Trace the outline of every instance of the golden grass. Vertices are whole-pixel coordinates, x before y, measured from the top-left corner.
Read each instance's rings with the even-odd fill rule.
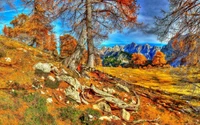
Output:
[[[199,95],[200,93],[200,88],[196,87],[195,92],[191,91],[194,90],[194,86],[192,83],[200,84],[199,78],[200,74],[199,68],[197,67],[192,67],[172,68],[162,68],[142,69],[138,69],[114,67],[97,67],[97,69],[101,71],[112,75],[118,77],[131,83],[134,84],[140,85],[145,87],[150,88],[161,90],[168,92],[175,93],[190,95]]]

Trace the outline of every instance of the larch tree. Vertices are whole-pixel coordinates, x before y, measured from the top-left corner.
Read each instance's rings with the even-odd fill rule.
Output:
[[[162,40],[166,40],[170,39],[175,36],[182,35],[192,34],[194,36],[190,38],[194,39],[199,38],[200,30],[200,1],[198,0],[169,0],[170,4],[170,8],[169,12],[164,12],[164,17],[162,18],[157,18],[156,24],[157,24],[159,39]]]
[[[152,65],[157,66],[162,66],[166,64],[167,62],[165,59],[165,54],[159,51],[157,51],[153,58],[152,63]]]
[[[147,61],[147,59],[143,54],[137,53],[133,53],[132,56],[132,60],[134,64],[140,66],[141,65],[145,65]]]
[[[137,17],[136,13],[138,8],[135,0],[78,0],[74,1],[68,0],[68,9],[65,11],[66,19],[65,21],[76,35],[80,37],[80,35],[83,29],[84,29],[86,33],[85,40],[87,44],[88,55],[88,59],[87,66],[92,67],[94,67],[95,53],[94,45],[94,41],[100,41],[107,38],[109,33],[110,33],[116,30],[122,30],[125,28],[130,28],[134,26],[135,26]]]
[[[125,28],[130,28],[135,26],[137,18],[137,13],[138,7],[135,0],[78,0],[74,1],[70,0],[39,0],[43,1],[45,10],[48,10],[46,14],[52,20],[54,20],[60,16],[65,17],[65,24],[70,27],[73,32],[77,38],[79,42],[74,53],[69,60],[69,58],[65,60],[66,67],[76,67],[77,62],[80,61],[84,48],[85,43],[87,43],[88,56],[88,60],[87,65],[90,67],[94,67],[95,53],[94,45],[94,41],[100,41],[107,38],[108,34],[116,30],[120,30],[121,31]],[[22,0],[27,4],[33,4],[33,0]]]
[[[60,36],[60,44],[61,42],[60,49],[60,55],[63,57],[67,57],[71,56],[74,52],[76,48],[77,44],[77,40],[72,36],[68,34],[64,34],[66,35]]]

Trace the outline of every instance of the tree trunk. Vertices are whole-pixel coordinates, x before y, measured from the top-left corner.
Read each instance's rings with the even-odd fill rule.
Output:
[[[92,28],[92,7],[91,0],[86,0],[86,25],[87,35],[87,39],[88,55],[88,60],[87,65],[88,67],[92,67],[93,69],[94,65],[94,61],[95,59],[94,52],[94,45],[93,41]]]
[[[84,48],[84,44],[86,37],[85,39],[86,35],[86,32],[84,28],[83,28],[79,37],[78,44],[76,48],[74,53],[68,58],[66,58],[64,63],[66,67],[70,68],[72,70],[76,70],[81,58],[83,54]]]

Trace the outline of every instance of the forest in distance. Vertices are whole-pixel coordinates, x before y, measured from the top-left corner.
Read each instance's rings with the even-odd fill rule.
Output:
[[[0,115],[0,125],[48,125],[129,125],[200,125],[200,119],[200,30],[200,0],[154,0],[150,1],[142,0],[31,0],[0,0]]]

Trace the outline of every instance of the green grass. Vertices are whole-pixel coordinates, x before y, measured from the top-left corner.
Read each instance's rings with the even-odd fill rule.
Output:
[[[23,125],[47,125],[51,124],[52,125],[56,125],[55,119],[52,115],[48,113],[46,103],[46,98],[42,97],[37,93],[33,93],[35,94],[30,94],[24,97],[24,100],[27,102],[29,102],[29,107],[25,110],[24,117],[24,118],[20,124]]]

